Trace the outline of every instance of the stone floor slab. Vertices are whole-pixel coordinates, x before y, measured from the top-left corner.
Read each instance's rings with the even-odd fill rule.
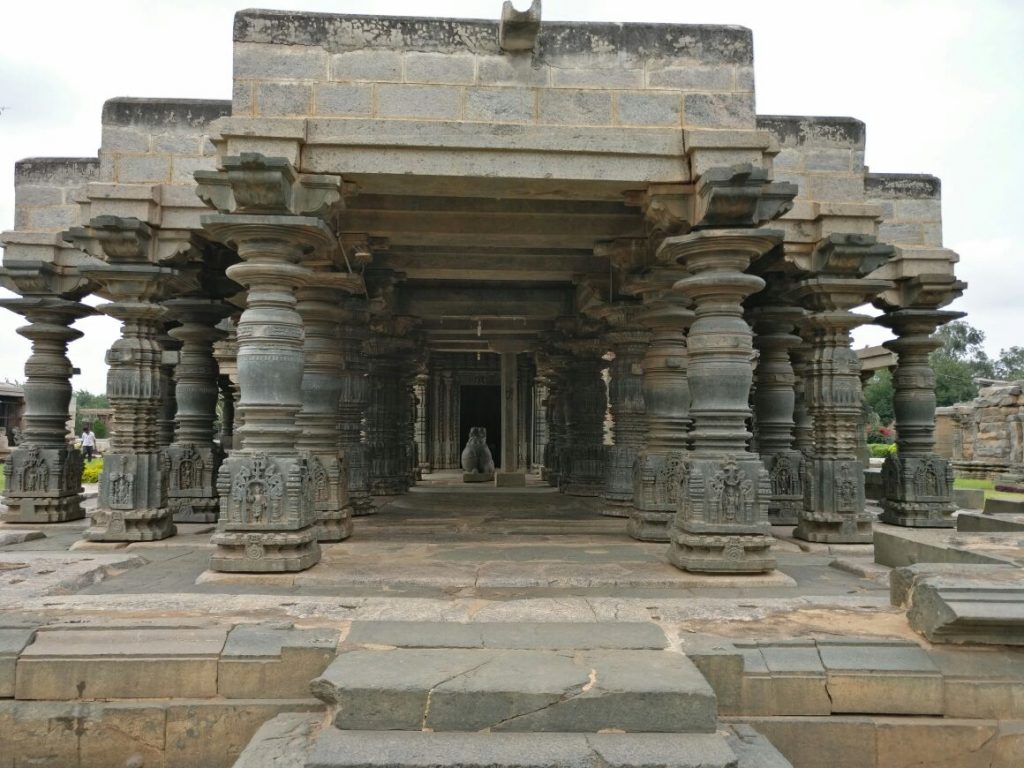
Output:
[[[558,650],[563,649],[662,649],[668,644],[664,632],[652,622],[543,622],[516,623],[506,622],[468,623],[398,622],[353,622],[345,643],[352,645],[383,645],[408,648],[473,648]]]
[[[818,650],[827,675],[827,687],[833,714],[852,713],[928,715],[942,714],[944,710],[943,680],[940,671],[925,651],[917,646],[902,644],[866,643],[847,644],[818,643]]]
[[[922,563],[1007,564],[1024,568],[1024,545],[1019,534],[1005,533],[966,533],[940,529],[906,528],[878,523],[874,529],[875,562],[895,568]]]
[[[297,698],[309,695],[309,681],[322,673],[335,655],[339,637],[338,630],[331,628],[314,628],[306,629],[271,627],[260,625],[240,625],[233,628],[229,634],[218,667],[218,693],[227,698]]]
[[[357,650],[341,654],[312,685],[315,695],[335,706],[334,726],[345,729],[455,730],[532,731],[596,731],[611,728],[633,731],[678,732],[708,732],[714,730],[715,704],[713,691],[691,662],[682,655],[663,651],[600,651],[566,652],[472,649],[401,649],[382,651]]]

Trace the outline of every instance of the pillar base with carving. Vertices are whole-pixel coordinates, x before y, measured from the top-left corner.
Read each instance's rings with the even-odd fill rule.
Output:
[[[566,454],[568,470],[561,478],[560,490],[564,493],[575,496],[601,496],[606,485],[605,471],[607,447],[602,445],[578,445],[568,447]]]
[[[768,522],[773,525],[797,525],[804,501],[803,494],[804,457],[801,452],[793,450],[775,453],[769,456],[761,456],[768,472],[771,486],[771,494],[768,505]]]
[[[796,538],[815,543],[871,543],[873,539],[871,514],[864,511],[864,497],[863,466],[855,459],[812,458],[807,460],[807,471],[805,475],[805,506],[794,532]]]
[[[167,503],[175,523],[215,523],[218,517],[219,507],[215,486],[217,474],[223,456],[216,446],[198,446],[193,443],[174,443],[165,450],[168,467],[168,494]]]
[[[351,513],[353,517],[366,516],[376,514],[377,510],[369,490],[369,472],[370,468],[369,447],[366,443],[353,443],[345,446],[345,460],[349,469],[349,497],[352,509]],[[353,492],[353,488],[359,489]]]
[[[320,542],[337,542],[345,540],[352,535],[353,527],[351,516],[351,507],[345,498],[346,492],[347,469],[336,454],[316,453],[310,457],[311,478],[316,516],[317,537]]]
[[[171,510],[160,503],[165,500],[163,488],[166,481],[164,461],[162,454],[107,454],[104,458],[104,469],[100,478],[98,507],[92,516],[92,525],[84,534],[85,540],[95,542],[129,542],[162,540],[176,534]]]
[[[30,446],[18,446],[13,452],[6,465],[7,485],[3,500],[8,509],[0,515],[0,522],[34,524],[60,523],[84,518],[81,478],[83,463],[82,453],[75,448],[42,448]]]
[[[948,528],[955,527],[954,513],[957,507],[952,501],[954,474],[950,462],[944,458],[936,455],[901,457],[897,454],[886,458],[882,468],[882,480],[885,491],[882,503],[883,511],[879,518],[882,522],[907,527]]]
[[[633,465],[637,456],[636,448],[626,445],[612,445],[607,448],[607,483],[603,496],[606,501],[600,513],[604,516],[625,518],[629,517],[633,499],[632,486]]]
[[[634,467],[634,485],[633,506],[629,511],[629,520],[627,524],[627,532],[632,538],[640,541],[667,542],[671,540],[670,529],[680,504],[682,485],[685,468],[685,454],[679,451],[669,452],[646,450],[638,455]]]
[[[218,477],[218,490],[221,502],[221,513],[217,530],[210,539],[216,548],[210,560],[211,569],[227,572],[275,573],[301,571],[317,563],[321,557],[317,534],[313,481],[306,458],[283,457],[277,458],[256,452],[249,454],[234,455],[225,460]]]
[[[682,506],[671,529],[670,562],[681,569],[692,572],[725,573],[761,573],[774,570],[776,562],[770,551],[773,538],[765,516],[770,490],[768,474],[759,459],[752,454],[751,458],[690,459],[685,462],[682,474]]]

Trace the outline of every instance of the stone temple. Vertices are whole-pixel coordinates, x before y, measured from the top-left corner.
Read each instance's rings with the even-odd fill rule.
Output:
[[[880,528],[906,548],[953,535],[952,463],[935,452],[934,330],[961,314],[943,309],[966,288],[953,274],[958,255],[942,246],[939,180],[931,176],[870,172],[864,164],[865,124],[851,118],[756,114],[752,33],[744,27],[542,22],[539,4],[521,13],[506,5],[500,22],[242,11],[234,19],[232,100],[114,98],[104,103],[98,158],[29,158],[16,165],[16,229],[5,233],[2,284],[19,295],[0,304],[26,318],[25,434],[7,464],[2,530],[36,529],[65,544],[61,557],[120,558],[110,572],[177,551],[203,574],[192,603],[154,577],[84,608],[77,594],[61,610],[107,613],[97,628],[68,627],[41,598],[0,627],[0,695],[29,710],[0,708],[0,765],[229,765],[266,720],[238,765],[261,766],[282,748],[295,765],[550,765],[859,766],[945,765],[889,759],[883,740],[947,758],[985,748],[985,765],[1020,766],[1024,667],[1003,647],[999,675],[936,661],[914,640],[776,635],[775,646],[697,631],[704,644],[649,636],[673,611],[652,609],[676,583],[724,599],[797,584],[782,560],[870,550]],[[348,628],[255,619],[224,625],[243,605],[207,606],[210,589],[268,599],[304,584],[338,599],[356,582],[359,537],[431,536],[427,516],[389,524],[387,514],[430,498],[441,492],[473,522],[484,504],[498,518],[540,498],[555,517],[576,515],[623,553],[648,553],[664,579],[596,613],[539,618],[532,598],[488,624],[425,607],[408,615],[346,604]],[[114,429],[94,502],[82,492],[82,456],[66,438],[75,321],[99,311],[123,324],[106,356]],[[893,330],[898,452],[884,461],[879,507],[866,501],[861,368],[850,331],[871,321]],[[74,760],[20,763],[38,732],[73,704],[80,727]],[[962,576],[913,569],[894,587],[895,617]],[[463,483],[461,455],[471,429],[484,427],[496,467],[491,483]],[[858,585],[829,595],[880,588],[870,580],[927,557],[816,571]],[[946,620],[961,642],[1014,644],[1008,635]],[[1020,561],[988,563],[978,592],[1020,575]],[[402,553],[382,548],[378,563],[403,568]],[[117,724],[131,702],[136,731]],[[126,592],[156,601],[128,606]],[[578,639],[548,640],[543,627]],[[910,616],[918,632],[942,631]],[[382,577],[385,592],[406,582]]]

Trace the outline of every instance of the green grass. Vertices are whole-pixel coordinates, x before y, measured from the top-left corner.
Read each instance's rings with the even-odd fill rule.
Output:
[[[988,480],[973,479],[963,478],[957,478],[954,482],[954,488],[961,489],[980,489],[985,491],[985,498],[1001,499],[1006,500],[1024,500],[1024,494],[1003,492],[995,490],[995,482]]]
[[[0,465],[0,491],[4,491],[6,486],[5,471],[5,465]]]

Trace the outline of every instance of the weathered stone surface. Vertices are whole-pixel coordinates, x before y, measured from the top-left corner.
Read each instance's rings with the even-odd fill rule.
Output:
[[[953,493],[953,500],[958,509],[962,509],[979,510],[984,509],[986,503],[985,492],[981,489],[960,489],[954,488]]]
[[[876,525],[874,532],[874,556],[875,562],[895,568],[922,563],[950,563],[1007,565],[1024,564],[1024,557],[1018,537],[1011,533],[951,533],[947,531],[909,530],[894,526]]]
[[[263,723],[235,762],[233,768],[306,768],[308,753],[314,735],[322,724],[322,716],[303,713],[288,713],[278,715]]]
[[[78,630],[47,630],[38,632],[34,642],[21,653],[17,668],[16,699],[65,700],[85,698],[170,698],[209,697],[217,695],[217,661],[227,634],[225,629],[139,629],[109,630],[82,629]]]
[[[251,625],[239,625],[231,630],[219,660],[217,686],[219,695],[232,699],[301,698],[309,695],[309,681],[322,673],[335,654],[339,633],[332,629],[285,629]]]
[[[721,735],[705,734],[613,734],[551,733],[531,734],[495,733],[383,733],[371,731],[340,731],[328,728],[317,737],[307,768],[341,768],[345,766],[393,766],[397,768],[419,768],[456,763],[467,768],[544,768],[555,765],[571,768],[625,768],[629,766],[664,766],[668,768],[726,768],[736,765],[736,754]],[[783,768],[785,763],[754,763],[750,766],[761,765]]]
[[[1018,515],[1010,514],[973,513],[961,512],[956,517],[956,527],[957,531],[982,533],[987,532],[1005,532],[1024,531],[1024,518]]]
[[[31,628],[0,628],[0,698],[12,698],[15,692],[16,666],[18,657],[21,652],[34,638],[35,630]]]
[[[615,623],[562,622],[540,623],[436,623],[389,621],[385,622],[354,622],[344,642],[351,645],[382,645],[412,648],[567,649],[663,649],[667,642],[663,631],[656,624],[627,622]]]
[[[312,685],[313,693],[335,707],[334,724],[341,729],[454,730],[531,731],[595,731],[612,728],[629,731],[708,732],[715,730],[714,693],[692,663],[680,655],[658,651],[589,651],[577,654],[533,651],[399,649],[388,651],[353,651],[340,655]]]

